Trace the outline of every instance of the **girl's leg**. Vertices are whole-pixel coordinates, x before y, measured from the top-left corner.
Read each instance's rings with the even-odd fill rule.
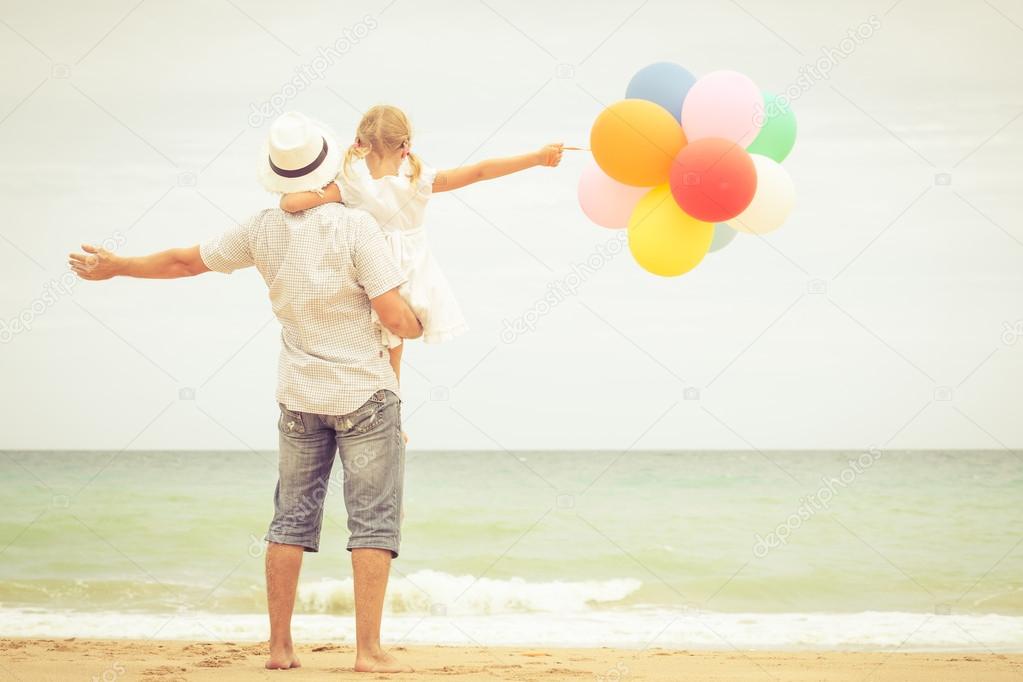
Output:
[[[389,362],[400,385],[400,367],[403,345],[403,343],[393,348],[389,348]]]
[[[388,349],[389,353],[389,358],[390,364],[400,385],[400,367],[402,352],[404,345],[403,343],[395,347]],[[402,432],[403,441],[408,442],[408,436],[403,430]]]

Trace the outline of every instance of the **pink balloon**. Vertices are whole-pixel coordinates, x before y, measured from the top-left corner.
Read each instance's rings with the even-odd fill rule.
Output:
[[[649,191],[650,187],[639,187],[623,184],[605,174],[596,163],[591,161],[583,170],[578,187],[578,198],[581,208],[591,221],[603,227],[616,229],[627,227],[633,209],[641,197]]]
[[[751,79],[735,71],[717,71],[700,78],[689,91],[683,104],[681,122],[688,142],[710,137],[723,138],[746,147],[754,141],[764,123],[763,94]]]

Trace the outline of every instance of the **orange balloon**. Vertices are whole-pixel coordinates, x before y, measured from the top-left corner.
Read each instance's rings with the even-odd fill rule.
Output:
[[[592,127],[590,140],[592,153],[597,163],[607,175],[625,184],[646,187],[667,182],[675,156],[686,143],[686,138],[678,121],[662,107],[647,100],[627,99],[608,106],[597,118]]]

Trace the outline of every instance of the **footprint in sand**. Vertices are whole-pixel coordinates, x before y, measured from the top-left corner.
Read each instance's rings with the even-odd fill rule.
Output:
[[[185,677],[181,674],[187,672],[187,668],[175,666],[164,665],[143,670],[141,674],[144,682],[150,681],[155,682],[185,682]]]
[[[567,676],[572,677],[589,677],[592,673],[580,670],[557,668],[552,667],[545,671],[547,674],[556,675],[560,678],[563,678]]]
[[[230,659],[222,656],[215,656],[201,660],[193,665],[197,667],[214,668],[226,667],[231,663]]]
[[[195,643],[187,645],[183,649],[183,651],[188,652],[195,652],[201,654],[208,654],[212,648],[212,645],[207,643]]]

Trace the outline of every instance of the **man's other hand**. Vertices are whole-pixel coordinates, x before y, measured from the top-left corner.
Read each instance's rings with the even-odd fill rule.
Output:
[[[121,266],[121,259],[113,253],[103,248],[87,244],[82,244],[82,248],[86,253],[69,253],[69,266],[80,278],[88,280],[105,280],[120,274]]]

